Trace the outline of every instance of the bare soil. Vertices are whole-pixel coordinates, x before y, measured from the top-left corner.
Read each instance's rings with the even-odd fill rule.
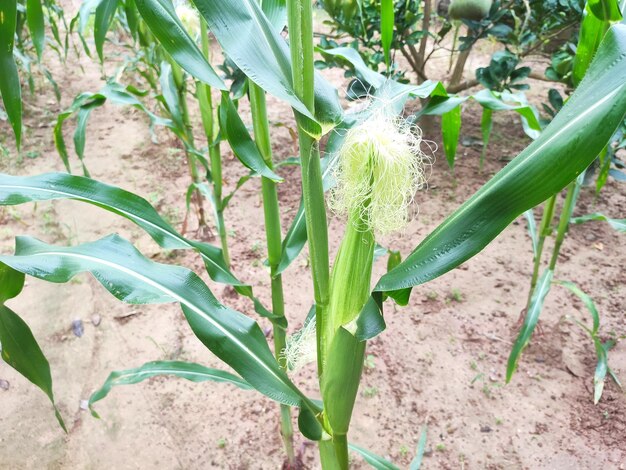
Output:
[[[422,425],[428,426],[428,443],[423,469],[626,469],[626,395],[609,380],[602,399],[595,407],[592,402],[595,355],[592,342],[574,321],[591,322],[582,302],[557,286],[550,293],[541,318],[542,327],[525,352],[511,384],[504,386],[505,363],[518,327],[517,319],[526,302],[533,253],[523,217],[517,220],[478,256],[441,278],[415,289],[407,308],[386,307],[387,330],[372,341],[353,420],[351,440],[407,468],[413,456]],[[63,435],[43,394],[5,364],[0,362],[0,378],[8,382],[8,389],[0,389],[0,469],[104,469],[169,468],[280,469],[283,460],[276,404],[259,395],[219,384],[195,384],[171,378],[157,378],[131,387],[117,387],[97,408],[103,420],[96,420],[79,405],[104,381],[110,371],[133,367],[157,359],[175,359],[222,367],[194,336],[176,305],[131,306],[118,303],[93,277],[81,276],[63,286],[30,279],[22,295],[8,304],[30,324],[51,364],[56,397],[70,430]],[[184,156],[175,139],[164,130],[157,131],[158,143],[152,142],[146,118],[140,112],[108,105],[93,112],[88,131],[86,163],[94,178],[133,191],[150,201],[180,230],[185,212],[184,194],[189,183]],[[417,195],[419,214],[402,235],[380,241],[406,254],[460,204],[528,144],[515,113],[496,113],[494,129],[484,172],[478,172],[479,147],[461,147],[453,177],[440,150],[427,189]],[[202,262],[191,252],[164,252],[134,225],[100,209],[75,202],[57,201],[0,209],[0,251],[11,254],[15,235],[28,234],[52,243],[72,244],[90,241],[115,232],[127,237],[146,255],[163,262],[183,264],[202,273]],[[557,279],[572,280],[593,296],[601,315],[604,338],[626,336],[626,254],[623,237],[603,222],[571,226],[556,272]],[[27,97],[24,147],[19,155],[11,149],[0,162],[2,172],[27,175],[64,170],[51,139],[55,116],[79,91],[95,91],[104,85],[98,67],[83,57],[79,71],[76,59],[52,69],[63,91],[63,105],[57,104],[49,87],[39,82],[36,96]],[[269,276],[262,263],[265,258],[263,217],[259,181],[251,181],[234,197],[226,215],[235,274],[255,286],[260,299],[269,304]],[[300,327],[313,299],[306,251],[284,275],[290,333]],[[599,212],[618,219],[626,214],[626,186],[610,181],[599,197],[584,188],[575,215]],[[273,147],[277,160],[297,154],[292,114],[285,105],[270,97],[268,106],[275,136]],[[300,195],[298,167],[284,167],[279,172],[286,178],[279,191],[284,230],[297,210]],[[480,138],[480,108],[470,102],[464,110],[462,136]],[[250,303],[207,279],[212,290],[228,305],[254,316]],[[226,184],[230,189],[247,170],[224,148]],[[610,353],[610,365],[619,377],[626,381],[626,342],[622,341]],[[319,468],[315,447],[300,436],[295,437],[306,468]],[[295,373],[294,380],[313,395],[318,394],[313,367]],[[343,221],[331,217],[331,249],[334,254],[342,233]],[[80,339],[72,333],[71,323],[80,318],[86,331]],[[7,150],[11,141],[9,126],[1,122],[0,135]],[[339,70],[327,74],[338,85],[346,84]],[[385,260],[377,262],[375,279],[385,271]],[[368,468],[356,454],[353,468]],[[539,92],[529,98],[538,106],[543,95]],[[66,132],[69,144],[73,128],[69,123]],[[440,143],[439,134],[426,137]]]

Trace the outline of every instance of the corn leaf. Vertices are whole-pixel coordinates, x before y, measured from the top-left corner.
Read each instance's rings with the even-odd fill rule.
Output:
[[[138,11],[154,35],[159,41],[163,47],[182,68],[195,78],[212,87],[224,90],[228,89],[212,68],[194,40],[188,34],[177,15],[171,0],[135,0]]]
[[[287,11],[286,0],[263,0],[261,3],[262,10],[269,21],[274,27],[276,32],[279,33],[285,28],[287,21]]]
[[[42,0],[27,0],[26,5],[26,18],[29,30],[32,38],[33,44],[35,47],[39,61],[41,61],[45,40],[45,29],[44,15],[42,5]]]
[[[184,267],[156,263],[145,258],[127,241],[115,234],[94,242],[71,247],[58,247],[49,245],[30,237],[17,237],[15,256],[0,256],[0,261],[23,273],[52,282],[63,283],[68,282],[79,273],[90,272],[115,297],[127,303],[138,304],[179,303],[193,331],[203,344],[238,373],[253,387],[270,398],[281,403],[296,406],[304,405],[319,411],[289,379],[276,360],[267,343],[264,333],[256,322],[239,312],[228,308],[219,303],[207,286],[196,274]]]
[[[220,370],[206,367],[195,363],[176,361],[153,361],[145,364],[137,368],[112,372],[101,387],[92,394],[89,400],[89,406],[94,416],[99,417],[93,408],[93,404],[105,398],[114,386],[136,384],[145,380],[158,376],[174,376],[198,383],[208,381],[220,383],[230,383],[244,390],[251,390],[252,388],[249,384],[239,377],[230,373]]]
[[[65,425],[55,402],[52,387],[52,381],[49,364],[27,324],[14,312],[3,304],[6,301],[19,295],[23,288],[25,280],[24,274],[3,263],[0,263],[0,333],[1,355],[2,359],[19,373],[38,387],[47,395],[53,406],[57,420],[62,428],[66,431]]]
[[[534,256],[537,256],[538,252],[538,244],[539,244],[537,228],[533,210],[532,208],[524,212],[524,216],[527,221],[527,230],[531,240],[533,251]]]
[[[354,451],[361,455],[362,458],[376,470],[399,470],[399,468],[390,462],[383,458],[375,454],[370,451],[359,446],[353,444],[349,444],[348,446],[350,450]]]
[[[242,164],[258,175],[263,176],[275,182],[281,182],[284,180],[268,167],[256,144],[252,139],[246,127],[238,113],[233,102],[230,98],[227,92],[222,92],[222,97],[221,104],[219,108],[220,124],[220,128],[222,132],[226,137],[233,151]]]
[[[520,115],[523,127],[526,134],[534,140],[538,137],[542,129],[541,125],[538,119],[538,115],[537,111],[527,103],[523,94],[514,94],[507,92],[496,92],[485,89],[471,96],[486,110],[497,111],[514,111]]]
[[[518,216],[562,189],[584,171],[607,143],[626,114],[626,26],[616,25],[609,30],[586,77],[562,109],[536,140],[441,224],[397,267],[379,280],[375,291],[394,291],[421,284],[444,274],[478,253]]]
[[[494,112],[488,108],[483,108],[481,120],[481,128],[483,143],[480,159],[480,170],[482,170],[484,164],[484,160],[486,156],[487,149],[491,134],[493,126],[492,113]]]
[[[427,440],[427,428],[425,424],[422,428],[416,451],[416,455],[410,465],[409,470],[419,470],[421,466],[426,446]]]
[[[384,105],[388,105],[391,102],[399,102],[399,113],[402,109],[405,103],[400,99],[411,97],[425,98],[431,96],[438,96],[449,97],[440,82],[426,81],[419,86],[404,84],[390,79],[368,67],[361,56],[358,51],[350,47],[341,47],[329,49],[323,49],[318,47],[316,50],[324,55],[330,55],[339,57],[351,63],[358,75],[369,85],[377,90],[377,97],[382,99]]]
[[[192,0],[205,20],[226,54],[252,81],[269,93],[288,103],[303,117],[307,132],[316,137],[320,137],[325,134],[341,120],[342,111],[335,88],[326,81],[319,73],[315,73],[315,117],[298,97],[292,82],[291,61],[287,44],[277,31],[276,27],[267,18],[256,0]]]
[[[506,383],[509,383],[517,367],[518,362],[522,352],[528,344],[539,319],[540,314],[546,297],[550,289],[554,271],[547,269],[540,278],[535,288],[527,311],[526,312],[523,324],[511,350],[507,364],[506,379]]]
[[[52,381],[49,364],[27,324],[14,312],[4,305],[0,305],[0,342],[2,346],[1,356],[4,361],[45,393],[48,397],[53,406],[56,418],[63,430],[67,432],[64,422],[56,405],[52,388]]]
[[[589,311],[592,317],[593,325],[592,329],[589,330],[591,335],[593,336],[597,335],[599,328],[600,324],[600,320],[598,311],[592,298],[578,287],[577,285],[570,281],[566,281],[554,280],[553,284],[562,286],[570,290],[574,294],[582,301]]]
[[[591,12],[599,19],[605,21],[618,21],[622,20],[622,14],[620,10],[620,6],[618,0],[588,0],[587,4]]]
[[[237,286],[243,285],[227,268],[220,249],[208,244],[187,240],[164,221],[149,203],[141,197],[117,187],[108,185],[88,178],[60,173],[51,173],[28,177],[22,177],[0,174],[0,205],[15,205],[31,202],[60,199],[69,199],[88,203],[122,216],[136,224],[144,230],[162,247],[168,249],[194,249],[201,255],[210,276],[214,281]]]
[[[94,35],[94,40],[97,53],[101,62],[104,62],[103,47],[107,33],[112,23],[118,4],[118,0],[101,0],[98,5],[95,12]]]
[[[576,224],[581,224],[590,221],[604,221],[608,223],[611,227],[619,232],[626,233],[626,219],[612,219],[600,213],[594,213],[586,215],[572,218],[569,223]]]
[[[63,126],[65,121],[76,114],[78,118],[74,138],[75,150],[80,159],[84,174],[89,174],[84,161],[84,154],[86,135],[86,128],[89,116],[94,109],[102,105],[108,100],[112,103],[119,105],[128,105],[140,110],[149,117],[151,128],[156,125],[164,126],[170,129],[185,143],[184,131],[173,120],[161,117],[148,110],[140,100],[126,87],[116,82],[110,82],[97,93],[82,93],[75,98],[71,106],[57,116],[57,122],[54,128],[54,139],[57,150],[68,172],[71,172],[69,156],[63,134]]]
[[[23,288],[25,280],[24,274],[14,270],[5,264],[0,263],[0,304],[4,304],[8,300],[13,298],[19,295]]]
[[[166,61],[162,61],[160,67],[159,84],[161,88],[161,95],[164,101],[170,116],[175,126],[179,129],[184,129],[183,113],[176,84],[174,79],[172,67],[170,63]]]
[[[385,61],[387,69],[389,71],[391,58],[390,55],[391,46],[393,41],[393,32],[395,19],[394,16],[394,7],[393,0],[381,0],[381,41],[383,48]]]
[[[4,107],[10,123],[13,129],[18,149],[21,143],[22,115],[21,86],[15,60],[13,56],[14,36],[15,36],[17,13],[17,4],[16,0],[1,0],[0,5],[0,94],[3,101]]]
[[[460,132],[461,126],[461,107],[460,105],[455,108],[447,112],[442,115],[442,132],[444,152],[450,169],[453,170],[454,168],[456,154]]]
[[[574,84],[577,85],[583,78],[587,69],[589,66],[609,26],[608,22],[598,18],[597,16],[593,14],[587,5],[584,10],[579,35],[579,40],[577,45],[573,68],[572,77]]]

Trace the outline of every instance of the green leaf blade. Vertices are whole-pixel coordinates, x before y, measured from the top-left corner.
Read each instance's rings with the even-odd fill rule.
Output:
[[[195,78],[212,87],[223,90],[227,89],[226,85],[213,69],[192,38],[188,34],[177,15],[171,0],[135,0],[137,9],[152,32],[164,48],[182,68]]]
[[[449,217],[433,232],[396,268],[382,277],[376,287],[376,291],[394,291],[426,282],[447,272],[478,253],[519,215],[550,197],[576,178],[591,162],[606,144],[626,114],[626,26],[615,25],[608,33],[585,79],[555,118],[538,138]]]
[[[442,115],[442,128],[443,144],[444,150],[449,167],[452,171],[454,168],[455,161],[461,126],[461,106],[457,106],[457,107],[447,112]]]
[[[27,22],[34,46],[36,50],[39,62],[41,61],[45,40],[45,26],[44,15],[42,6],[43,0],[27,0],[26,5],[26,16]]]
[[[173,376],[181,378],[197,383],[208,381],[220,383],[230,383],[243,390],[252,390],[251,386],[241,378],[227,372],[216,369],[206,367],[199,364],[177,361],[153,361],[136,368],[125,370],[112,372],[101,387],[92,394],[89,400],[89,406],[94,416],[98,417],[93,408],[94,403],[103,399],[108,395],[114,386],[136,384],[145,380],[158,376]]]
[[[79,273],[90,272],[113,295],[124,302],[138,304],[176,302],[180,304],[187,319],[196,335],[213,353],[237,372],[253,387],[273,400],[294,406],[303,405],[316,408],[289,379],[276,360],[259,325],[250,318],[219,303],[207,286],[196,274],[186,268],[156,263],[145,258],[128,242],[117,235],[113,235],[92,243],[87,243],[72,247],[55,247],[29,237],[16,238],[16,254],[12,256],[0,256],[0,261],[23,273],[51,282],[67,282]]]
[[[227,92],[223,92],[221,104],[219,109],[220,119],[220,127],[225,134],[228,141],[236,156],[242,164],[260,176],[265,177],[275,182],[282,182],[283,178],[270,169],[255,143],[251,137]]]
[[[23,376],[43,391],[52,403],[58,421],[63,430],[68,432],[55,402],[52,386],[52,379],[49,364],[27,324],[14,312],[4,305],[0,305],[0,342],[2,346],[2,359]]]
[[[21,87],[16,64],[13,55],[14,37],[16,28],[17,12],[17,0],[3,0],[0,4],[0,71],[0,95],[3,101],[4,107],[10,123],[13,129],[18,149],[21,143],[22,123],[22,110]]]
[[[393,32],[395,20],[394,15],[394,5],[393,0],[381,0],[381,39],[387,68],[389,71],[391,59],[390,52],[393,39]]]
[[[31,202],[59,199],[69,199],[91,204],[129,219],[144,230],[162,247],[168,249],[193,249],[199,252],[212,279],[219,282],[236,286],[243,285],[226,266],[221,250],[209,244],[187,240],[164,221],[149,203],[141,197],[117,187],[108,185],[89,178],[58,173],[52,173],[29,177],[22,177],[0,174],[0,205],[14,205]]]
[[[528,344],[539,319],[540,314],[546,297],[550,290],[552,278],[554,274],[552,270],[546,270],[540,278],[536,286],[527,311],[525,317],[524,322],[513,346],[507,363],[506,378],[506,383],[509,383],[517,367],[522,352]]]

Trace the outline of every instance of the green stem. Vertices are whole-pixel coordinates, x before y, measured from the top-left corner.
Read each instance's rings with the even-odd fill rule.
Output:
[[[194,184],[201,184],[202,180],[198,172],[195,156],[187,150],[187,146],[194,146],[194,138],[192,128],[190,121],[188,106],[186,96],[186,85],[184,79],[184,75],[181,68],[172,59],[171,64],[180,103],[185,134],[186,146],[185,150],[191,178]],[[203,204],[203,199],[200,191],[196,188],[194,195],[198,209],[198,220],[200,228],[207,226]]]
[[[200,107],[202,120],[208,145],[212,184],[212,189],[215,208],[216,222],[217,229],[219,236],[224,260],[227,266],[230,266],[230,260],[226,227],[224,220],[224,209],[222,197],[223,183],[220,143],[217,137],[219,131],[212,100],[211,89],[208,85],[197,82],[198,99]],[[203,18],[200,19],[201,39],[201,45],[203,53],[209,62],[210,60],[210,51],[207,26]]]
[[[333,437],[333,442],[335,450],[336,460],[338,461],[339,465],[342,470],[348,470],[349,466],[349,457],[347,435],[339,435],[335,434]]]
[[[279,206],[276,183],[268,178],[262,177],[262,190],[268,258],[271,276],[271,289],[273,314],[284,317],[284,295],[281,275],[277,273],[282,253],[282,236]],[[254,133],[256,143],[268,167],[273,168],[272,152],[266,106],[266,99],[264,91],[250,80],[248,84],[249,89]],[[293,446],[293,432],[290,407],[286,405],[281,405],[281,432],[287,456],[287,462],[290,467],[295,465],[295,454]],[[273,330],[275,353],[277,359],[283,368],[286,369],[286,363],[280,357],[286,346],[286,330],[274,323]]]
[[[322,349],[325,316],[329,299],[329,273],[328,232],[321,172],[319,146],[317,141],[308,134],[301,124],[301,120],[297,114],[302,180],[302,189],[309,250],[316,307],[317,351],[318,377],[323,374],[325,360]],[[311,0],[288,0],[287,4],[289,36],[292,65],[292,77],[296,94],[312,113],[314,112],[314,81],[313,48],[312,6]]]
[[[549,267],[550,270],[554,270],[557,262],[559,253],[568,229],[570,220],[574,206],[577,193],[577,181],[572,181],[567,188],[567,193],[560,217],[552,256]]]
[[[527,302],[527,310],[529,307],[538,279],[544,245],[546,237],[551,233],[551,225],[554,213],[554,209],[556,200],[556,194],[547,200],[542,216],[542,217],[538,231],[538,236],[537,251],[534,257],[534,265],[529,294]]]
[[[330,440],[323,440],[319,441],[319,449],[321,468],[324,470],[343,470],[338,460],[336,451],[335,446],[333,441],[329,439]]]

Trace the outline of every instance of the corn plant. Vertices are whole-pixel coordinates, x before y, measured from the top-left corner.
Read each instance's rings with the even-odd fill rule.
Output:
[[[235,153],[262,157],[266,167],[271,167],[271,136],[262,112],[264,92],[286,101],[293,108],[298,128],[302,192],[302,207],[278,249],[281,236],[273,181],[263,180],[267,238],[272,278],[273,311],[267,315],[277,329],[286,330],[279,276],[289,265],[307,240],[310,255],[314,306],[302,332],[282,352],[279,338],[273,352],[257,321],[220,303],[200,277],[185,267],[151,262],[119,235],[67,248],[49,245],[30,237],[17,237],[14,255],[0,255],[0,301],[19,296],[26,275],[54,282],[68,282],[79,272],[89,272],[119,300],[137,304],[177,302],[197,338],[233,371],[218,370],[184,362],[152,362],[131,370],[114,372],[90,398],[91,406],[108,394],[112,386],[138,382],[153,375],[172,375],[196,381],[218,381],[263,394],[282,405],[283,435],[287,439],[288,407],[297,408],[299,432],[318,443],[322,469],[348,469],[350,448],[379,468],[396,468],[390,463],[347,441],[368,340],[385,330],[383,306],[386,301],[407,305],[412,289],[446,273],[481,251],[519,215],[557,193],[577,178],[600,153],[626,115],[626,26],[614,25],[608,30],[579,86],[563,108],[532,144],[466,201],[399,263],[396,255],[386,274],[372,284],[371,277],[376,241],[382,234],[399,228],[408,219],[407,208],[415,192],[423,182],[421,141],[415,128],[398,117],[408,99],[452,100],[439,83],[428,82],[418,86],[404,85],[370,71],[375,94],[368,108],[352,114],[341,109],[335,88],[314,70],[312,7],[310,0],[264,1],[260,5],[254,0],[194,0],[194,5],[228,56],[250,79],[255,143],[239,124],[227,129],[228,141]],[[0,204],[11,205],[43,200],[67,198],[89,203],[133,221],[163,247],[196,250],[204,259],[212,279],[242,286],[221,264],[211,262],[211,246],[188,239],[169,226],[144,199],[127,191],[79,176],[52,174],[29,177],[0,176]],[[43,390],[54,404],[49,365],[26,323],[4,304],[0,310],[0,339],[3,359]],[[170,23],[169,0],[137,0],[153,13],[144,18],[163,46],[184,70],[206,70],[209,65],[177,28],[158,27]],[[292,381],[281,357],[289,358],[295,347],[298,352],[311,350],[319,378],[319,400],[308,396]],[[328,243],[327,204],[345,221],[345,232],[331,268]],[[418,467],[425,444],[421,444],[413,469]],[[323,138],[329,155],[323,158],[319,149]],[[280,34],[287,22],[289,45]],[[227,119],[230,107],[222,106]],[[324,190],[332,188],[328,201]]]
[[[0,96],[5,110],[0,109],[0,119],[9,121],[14,132],[18,149],[20,147],[22,132],[22,96],[20,84],[20,70],[26,76],[31,94],[35,91],[33,64],[53,87],[57,100],[60,100],[60,91],[51,73],[41,61],[47,44],[63,60],[69,49],[68,35],[63,36],[59,26],[67,26],[62,8],[53,0],[9,0],[0,5],[0,42],[2,46],[0,53]],[[46,33],[46,25],[51,29],[52,39]]]
[[[553,280],[560,251],[571,223],[581,223],[591,220],[606,220],[618,231],[625,232],[624,221],[606,218],[602,213],[572,218],[579,194],[585,178],[585,171],[579,177],[568,185],[563,204],[557,217],[557,194],[553,195],[545,202],[540,224],[536,226],[532,209],[525,214],[529,224],[529,232],[532,240],[534,261],[523,325],[511,352],[508,362],[506,380],[510,382],[523,350],[529,342],[540,316],[543,305],[552,285],[563,286],[582,299],[591,314],[593,322],[592,329],[582,326],[589,334],[594,343],[598,358],[598,365],[594,379],[594,402],[597,403],[601,397],[607,370],[619,386],[619,381],[608,366],[608,352],[599,341],[598,334],[600,323],[599,315],[592,299],[572,282]],[[601,38],[609,29],[611,24],[623,20],[622,13],[617,2],[607,2],[607,9],[598,8],[595,2],[587,2],[573,68],[575,82],[580,83],[589,66],[591,57],[596,53],[600,43],[597,34]],[[622,123],[616,133],[600,152],[598,159],[603,163],[596,187],[597,191],[602,188],[609,170],[613,142],[619,139]],[[547,267],[540,276],[545,241],[554,231],[554,245]],[[556,227],[552,227],[555,216],[558,221]]]

